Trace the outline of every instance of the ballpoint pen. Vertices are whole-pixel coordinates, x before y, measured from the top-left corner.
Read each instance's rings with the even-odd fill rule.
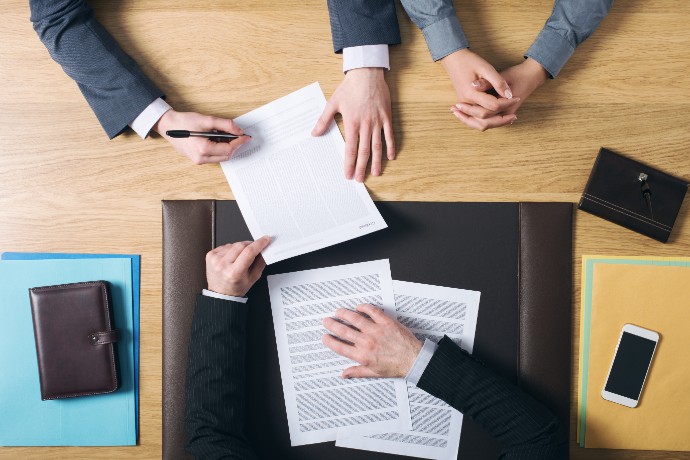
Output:
[[[245,134],[240,135],[219,131],[203,132],[199,131],[177,130],[166,131],[166,135],[173,138],[204,137],[216,142],[227,142],[243,136],[248,137],[252,136]]]

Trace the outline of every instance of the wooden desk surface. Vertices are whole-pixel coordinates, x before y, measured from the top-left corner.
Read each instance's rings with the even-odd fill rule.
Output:
[[[690,180],[690,27],[690,3],[669,0],[617,2],[599,30],[577,51],[558,79],[549,82],[522,106],[514,126],[481,133],[464,128],[448,111],[455,95],[440,65],[431,62],[422,35],[399,10],[404,45],[391,48],[392,71],[386,75],[391,89],[399,155],[396,161],[384,163],[384,176],[365,181],[373,197],[382,200],[461,201],[578,201],[599,148],[605,145]],[[0,228],[0,250],[133,253],[142,254],[141,357],[141,437],[137,448],[0,448],[1,458],[153,458],[161,456],[161,199],[233,198],[219,166],[195,166],[158,137],[143,141],[131,132],[109,141],[76,86],[49,56],[30,25],[28,1],[5,0],[0,38]],[[164,92],[177,110],[190,110],[232,118],[318,80],[329,97],[341,80],[341,57],[333,54],[325,1],[203,1],[177,5],[166,0],[93,2],[98,17]],[[519,62],[550,13],[552,0],[475,2],[454,1],[473,49],[500,68]],[[580,259],[583,254],[690,256],[690,203],[686,200],[670,243],[666,246],[579,211],[575,215],[573,357],[578,354]],[[574,446],[577,358],[572,359],[572,458],[690,459],[690,453],[680,454],[580,449]]]

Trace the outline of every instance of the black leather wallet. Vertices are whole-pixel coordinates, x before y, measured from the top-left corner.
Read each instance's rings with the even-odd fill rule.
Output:
[[[689,183],[641,163],[625,157],[605,148],[601,148],[578,206],[580,209],[657,240],[666,243],[669,238],[684,198],[688,188]]]
[[[116,364],[114,344],[119,338],[119,333],[111,327],[111,306],[106,281],[96,281],[35,288],[30,289],[30,296],[37,354],[41,393],[42,400],[46,400],[109,393],[118,389],[118,376]]]

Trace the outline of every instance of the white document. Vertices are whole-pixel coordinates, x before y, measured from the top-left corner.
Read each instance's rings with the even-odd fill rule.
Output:
[[[343,242],[387,227],[363,184],[344,179],[344,140],[334,121],[326,133],[319,137],[312,137],[310,133],[326,104],[326,100],[317,82],[239,117],[234,121],[253,137],[250,142],[238,149],[230,160],[220,163],[254,240],[268,234],[274,240],[262,254],[268,264]]]
[[[381,307],[390,316],[395,316],[395,311],[389,260],[376,261],[268,276],[268,284],[291,442],[293,446],[336,440],[338,431],[352,434],[410,430],[411,426],[405,381],[401,379],[342,379],[341,374],[344,369],[357,363],[336,354],[322,344],[322,335],[329,332],[322,326],[322,320],[333,315],[338,307],[354,309],[357,304],[368,303]]]
[[[355,436],[340,434],[336,442],[337,446],[441,460],[457,459],[463,415],[442,401],[417,388],[413,384],[408,384],[409,401],[412,420],[412,430],[407,431]],[[468,352],[472,352],[477,320],[480,292],[398,281],[393,281],[397,315],[399,321],[413,331],[417,338],[424,341],[427,337],[437,342],[446,335]]]

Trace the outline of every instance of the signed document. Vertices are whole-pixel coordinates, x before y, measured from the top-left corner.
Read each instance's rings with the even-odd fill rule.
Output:
[[[327,132],[318,137],[311,136],[311,131],[326,104],[326,100],[317,82],[239,117],[235,120],[253,139],[237,150],[230,160],[222,162],[221,166],[252,236],[257,239],[265,235],[273,237],[272,243],[262,253],[267,265],[276,262],[356,238],[387,227],[364,185],[344,178],[344,140],[334,121]]]

